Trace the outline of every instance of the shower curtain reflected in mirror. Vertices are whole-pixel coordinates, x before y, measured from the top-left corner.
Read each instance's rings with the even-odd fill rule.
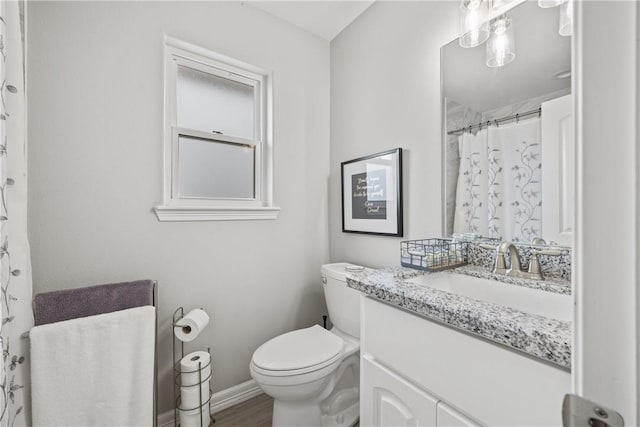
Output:
[[[533,118],[518,122],[485,128],[474,133],[463,133],[459,138],[460,165],[457,185],[454,224],[454,233],[474,233],[488,237],[494,237],[515,242],[528,243],[535,237],[541,235],[542,198],[541,193],[541,142],[540,118]]]

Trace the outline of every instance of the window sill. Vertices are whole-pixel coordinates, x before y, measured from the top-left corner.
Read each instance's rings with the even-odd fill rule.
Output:
[[[219,221],[242,220],[273,220],[277,219],[280,211],[280,207],[232,207],[228,208],[206,207],[182,206],[172,206],[163,205],[154,207],[154,211],[159,221]]]

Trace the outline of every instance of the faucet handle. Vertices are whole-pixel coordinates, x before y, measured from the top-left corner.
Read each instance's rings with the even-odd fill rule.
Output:
[[[478,244],[479,247],[486,250],[496,250],[497,248],[498,247],[493,245],[487,244]]]
[[[542,250],[536,249],[532,249],[531,252],[531,256],[533,257],[538,255],[559,256],[563,254],[563,252],[559,250],[553,249],[546,249]]]
[[[494,267],[493,272],[497,274],[505,274],[507,270],[506,265],[505,253],[500,250],[500,246],[496,246],[488,244],[478,244],[479,247],[486,250],[496,250],[496,258]]]
[[[548,249],[544,250],[532,249],[531,254],[528,271],[531,276],[531,278],[539,280],[544,280],[542,273],[538,255],[558,256],[562,255],[562,251]]]

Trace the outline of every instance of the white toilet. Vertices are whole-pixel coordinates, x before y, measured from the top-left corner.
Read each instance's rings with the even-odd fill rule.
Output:
[[[321,276],[328,312],[334,327],[329,331],[318,325],[286,333],[267,341],[254,352],[250,366],[251,375],[265,393],[274,398],[273,427],[323,427],[327,426],[350,427],[359,419],[359,362],[360,292],[347,287],[346,280],[347,268],[352,270],[358,267],[345,263],[322,265]]]

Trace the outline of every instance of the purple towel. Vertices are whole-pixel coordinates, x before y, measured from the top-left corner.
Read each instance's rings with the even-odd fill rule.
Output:
[[[155,281],[149,280],[138,281],[109,284],[37,294],[33,299],[35,326],[67,320],[101,314],[154,304],[153,290]]]

